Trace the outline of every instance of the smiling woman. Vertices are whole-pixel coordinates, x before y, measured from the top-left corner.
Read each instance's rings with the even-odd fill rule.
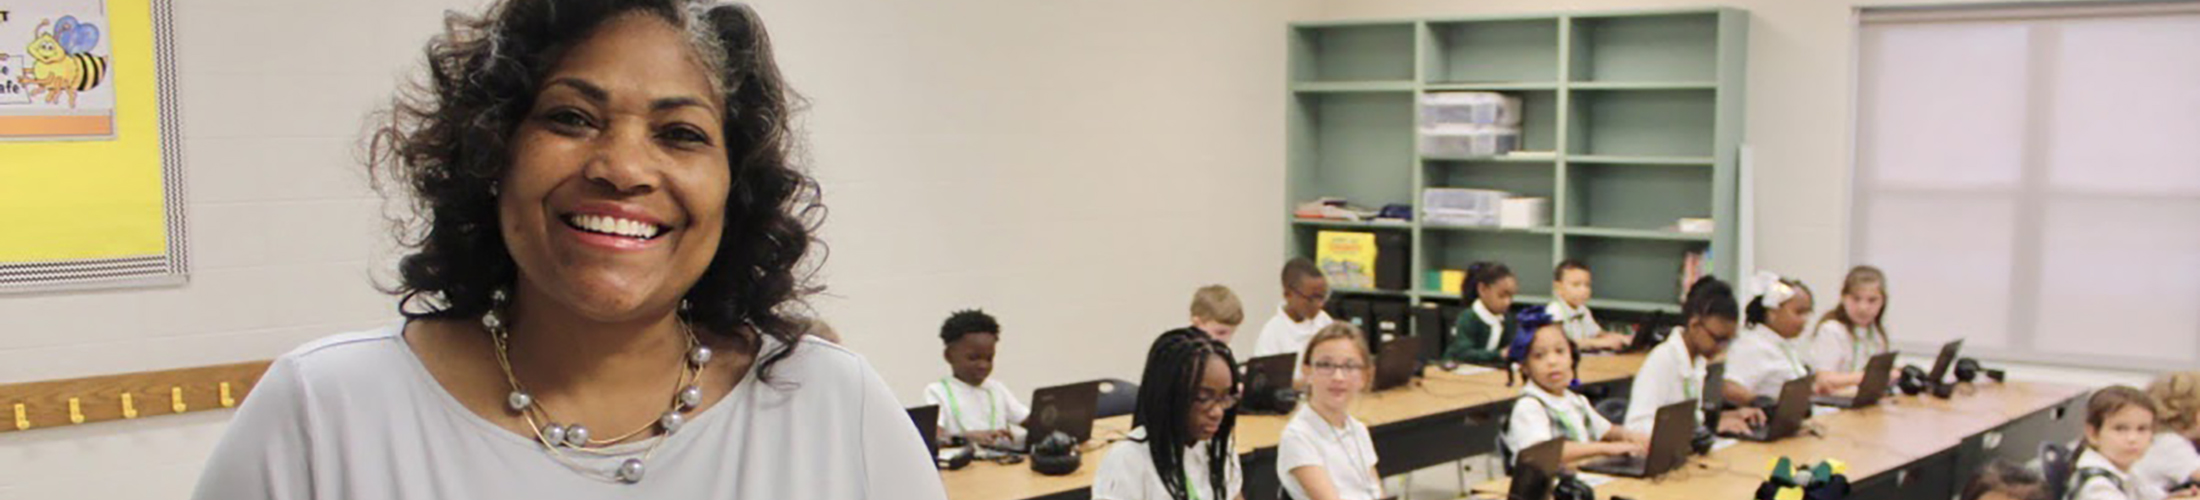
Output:
[[[316,341],[279,358],[244,405],[202,477],[197,498],[945,498],[923,442],[877,374],[858,356],[804,335],[808,328],[794,315],[807,291],[802,264],[817,224],[816,183],[790,163],[790,93],[781,82],[763,27],[748,7],[687,1],[505,0],[477,18],[458,18],[427,49],[429,77],[416,91],[399,98],[373,140],[371,166],[414,207],[403,236],[413,252],[402,260],[396,294],[405,323]]]

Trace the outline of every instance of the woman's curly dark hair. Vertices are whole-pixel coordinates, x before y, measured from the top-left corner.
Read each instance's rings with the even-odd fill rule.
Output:
[[[766,370],[789,355],[804,330],[797,319],[805,296],[818,291],[808,283],[814,267],[805,262],[823,213],[817,182],[794,164],[796,142],[790,127],[797,98],[785,85],[775,63],[766,30],[748,6],[689,0],[500,0],[479,17],[447,14],[445,31],[426,46],[427,79],[398,94],[373,133],[368,150],[368,167],[400,185],[412,206],[409,218],[399,221],[400,242],[413,251],[399,263],[399,284],[386,291],[400,297],[398,308],[406,318],[477,318],[494,307],[492,294],[515,283],[518,270],[499,231],[496,188],[512,157],[512,140],[545,78],[565,53],[611,19],[632,14],[655,16],[689,35],[690,46],[706,66],[725,104],[723,131],[731,176],[723,237],[711,263],[685,297],[682,318],[704,332],[731,337],[754,349],[767,334],[787,347],[765,355],[760,369]]]

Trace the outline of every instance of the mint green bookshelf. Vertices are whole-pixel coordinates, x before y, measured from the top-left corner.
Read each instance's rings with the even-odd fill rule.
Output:
[[[1287,192],[1283,210],[1320,196],[1343,197],[1366,207],[1400,202],[1418,207],[1420,190],[1433,186],[1495,189],[1551,199],[1553,226],[1529,228],[1459,227],[1415,222],[1404,224],[1288,220],[1288,254],[1312,256],[1316,234],[1323,230],[1365,230],[1409,233],[1413,251],[1410,290],[1338,290],[1339,294],[1406,298],[1414,302],[1459,300],[1426,281],[1427,270],[1462,269],[1476,259],[1504,262],[1519,276],[1523,303],[1547,302],[1551,293],[1548,272],[1559,260],[1579,257],[1595,267],[1597,296],[1591,307],[1640,312],[1677,310],[1680,268],[1687,250],[1710,249],[1712,274],[1734,278],[1737,163],[1740,144],[1748,13],[1731,7],[1650,11],[1590,12],[1546,15],[1296,23],[1288,28]],[[1493,91],[1523,99],[1521,154],[1460,158],[1419,156],[1416,144],[1417,99],[1426,92]],[[1682,217],[1710,217],[1714,233],[1681,233],[1671,227]]]

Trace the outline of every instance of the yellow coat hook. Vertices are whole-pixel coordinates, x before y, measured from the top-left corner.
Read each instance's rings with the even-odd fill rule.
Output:
[[[134,405],[133,394],[125,392],[121,396],[121,400],[123,413],[123,417],[127,419],[133,419],[139,416],[138,412]]]
[[[236,402],[232,395],[230,382],[223,382],[219,384],[219,391],[220,395],[219,400],[222,407],[227,408],[235,407]]]
[[[17,403],[13,405],[15,420],[15,426],[18,431],[27,430],[32,426],[27,417],[26,405],[22,403]]]
[[[183,398],[183,391],[181,387],[172,387],[171,392],[171,408],[173,412],[179,414],[188,411],[188,407]]]
[[[70,420],[72,424],[81,424],[85,422],[85,418],[81,411],[81,404],[79,398],[69,398],[69,404]]]

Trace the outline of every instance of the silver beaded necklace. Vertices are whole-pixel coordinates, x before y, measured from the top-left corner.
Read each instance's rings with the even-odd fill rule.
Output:
[[[509,332],[501,318],[502,300],[497,300],[498,305],[482,317],[482,324],[491,335],[498,364],[511,389],[507,397],[507,407],[525,420],[534,437],[555,460],[578,473],[601,481],[629,484],[641,482],[645,472],[645,464],[669,436],[685,424],[687,415],[701,403],[702,394],[698,384],[701,369],[712,359],[713,350],[703,345],[683,320],[680,324],[687,341],[688,352],[668,408],[657,421],[621,435],[600,439],[592,438],[590,429],[577,423],[559,424],[546,407],[538,403],[520,382],[511,367],[508,354]],[[594,456],[612,455],[606,447],[627,441],[654,429],[661,430],[663,434],[638,457],[627,458],[611,471],[598,470],[576,461],[568,452]]]

